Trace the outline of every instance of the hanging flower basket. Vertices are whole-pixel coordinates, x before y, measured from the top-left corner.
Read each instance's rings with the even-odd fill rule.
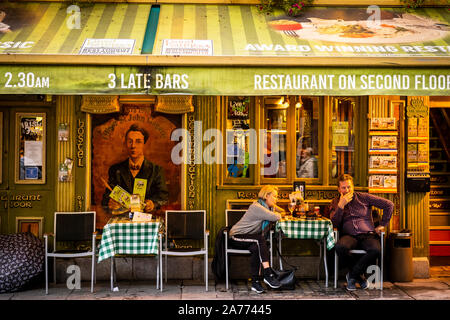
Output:
[[[401,3],[403,3],[404,7],[408,9],[415,9],[419,7],[423,6],[426,1],[427,0],[401,0]]]
[[[258,6],[259,12],[266,14],[273,14],[275,9],[280,9],[284,11],[288,16],[294,16],[299,15],[302,10],[303,10],[305,6],[310,6],[314,0],[262,0]]]

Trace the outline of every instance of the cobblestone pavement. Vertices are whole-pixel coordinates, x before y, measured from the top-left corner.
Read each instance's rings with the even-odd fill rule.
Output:
[[[327,289],[323,281],[301,279],[297,281],[296,290],[274,290],[268,289],[264,294],[258,294],[252,291],[248,281],[233,281],[229,290],[227,291],[224,283],[216,283],[212,280],[209,285],[209,289],[206,293],[204,283],[197,281],[169,280],[164,286],[164,291],[156,290],[155,281],[120,281],[116,284],[118,288],[118,292],[111,292],[109,282],[99,281],[95,284],[94,293],[90,293],[90,282],[82,282],[80,290],[69,290],[64,283],[54,284],[49,284],[49,294],[45,296],[45,287],[36,286],[24,291],[13,293],[0,294],[0,300],[450,300],[450,277],[445,274],[445,276],[426,279],[416,279],[411,282],[397,283],[384,282],[384,291],[374,289],[364,290],[358,289],[349,293],[345,288],[345,281],[340,281],[337,288],[333,288],[333,281]]]

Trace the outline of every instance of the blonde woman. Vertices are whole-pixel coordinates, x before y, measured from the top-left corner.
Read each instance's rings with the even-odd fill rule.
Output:
[[[281,215],[282,209],[276,205],[278,197],[278,191],[277,187],[266,185],[261,188],[258,195],[258,200],[251,204],[244,216],[230,229],[230,245],[235,248],[249,250],[251,253],[251,267],[252,291],[263,294],[264,290],[260,282],[260,269],[262,265],[263,280],[269,286],[275,289],[281,287],[280,283],[270,267],[270,254],[263,232],[263,225],[265,221],[277,221],[281,219]]]

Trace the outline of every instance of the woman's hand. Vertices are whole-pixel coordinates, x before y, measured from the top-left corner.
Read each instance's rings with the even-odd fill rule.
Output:
[[[110,198],[108,204],[109,209],[113,210],[117,210],[121,208],[121,204],[118,202]]]

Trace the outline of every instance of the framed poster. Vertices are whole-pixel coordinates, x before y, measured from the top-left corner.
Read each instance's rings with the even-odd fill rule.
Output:
[[[370,123],[370,130],[396,130],[396,119],[394,118],[371,118]]]
[[[397,157],[395,156],[370,156],[369,160],[370,168],[373,169],[397,169]]]
[[[249,113],[250,97],[229,97],[228,102],[228,109],[227,118],[230,119],[248,119],[249,117]]]
[[[332,123],[332,140],[333,146],[338,147],[348,147],[349,143],[349,126],[348,121],[335,121],[333,122]]]
[[[397,137],[395,136],[371,136],[371,146],[370,144],[371,149],[378,150],[396,150],[397,148]]]
[[[58,141],[68,141],[69,139],[69,125],[66,123],[60,123],[58,127]]]
[[[16,113],[15,122],[16,129],[15,162],[15,184],[45,184],[45,176],[46,161],[45,157],[46,153],[46,113]]]

